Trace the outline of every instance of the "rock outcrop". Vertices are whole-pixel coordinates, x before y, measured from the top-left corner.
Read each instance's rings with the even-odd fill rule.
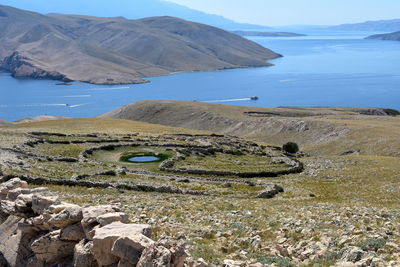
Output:
[[[46,188],[39,188],[29,189],[27,183],[19,178],[15,178],[0,184],[0,266],[69,266],[86,267],[109,266],[164,266],[179,267],[183,266],[187,256],[184,243],[172,240],[165,236],[156,242],[151,239],[151,226],[144,224],[129,224],[128,214],[122,213],[118,204],[90,207],[85,207],[61,202],[58,196],[52,193]]]

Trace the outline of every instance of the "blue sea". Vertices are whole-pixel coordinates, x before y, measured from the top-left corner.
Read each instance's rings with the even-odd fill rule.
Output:
[[[269,67],[227,70],[212,72],[182,73],[161,77],[149,78],[151,83],[136,85],[100,86],[77,82],[70,86],[56,85],[56,81],[43,80],[15,79],[5,72],[0,72],[0,119],[13,121],[26,117],[41,115],[48,115],[74,117],[92,117],[126,104],[141,100],[191,100],[238,105],[270,107],[285,106],[335,106],[400,108],[400,42],[392,41],[368,40],[362,39],[373,32],[340,32],[330,33],[322,32],[308,32],[309,36],[292,38],[275,38],[255,37],[250,39],[285,56],[270,62],[275,66]],[[249,100],[253,96],[258,96],[259,100],[255,101]]]

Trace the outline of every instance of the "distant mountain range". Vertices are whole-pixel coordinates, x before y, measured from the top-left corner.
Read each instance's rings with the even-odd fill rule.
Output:
[[[74,15],[46,15],[0,5],[0,67],[9,71],[16,77],[24,77],[82,81],[91,83],[102,84],[144,83],[143,77],[161,76],[176,72],[207,71],[231,68],[268,66],[267,60],[281,56],[258,44],[234,34],[211,26],[195,23],[172,17],[155,17],[136,20],[130,20],[123,18],[105,18]]]
[[[239,23],[221,16],[209,14],[167,1],[161,0],[72,0],[1,0],[0,4],[12,6],[18,8],[46,14],[51,13],[86,15],[104,17],[117,17],[122,16],[129,19],[136,19],[155,16],[169,16],[178,17],[183,19],[206,24],[230,30],[266,30],[270,27],[250,24]]]
[[[331,30],[356,31],[378,31],[391,32],[400,31],[400,19],[394,19],[392,20],[386,20],[372,21],[362,22],[364,23],[345,24],[334,26],[329,27],[327,28]]]
[[[250,36],[269,37],[296,37],[307,36],[304,34],[300,34],[288,32],[269,32],[251,31],[234,31],[232,32],[241,36]]]
[[[370,36],[365,39],[368,39],[385,40],[400,41],[400,31],[397,31],[397,32],[385,34],[379,34]]]

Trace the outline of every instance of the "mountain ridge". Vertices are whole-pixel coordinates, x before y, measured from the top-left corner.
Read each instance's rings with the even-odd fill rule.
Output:
[[[51,13],[87,15],[102,17],[114,17],[123,16],[129,19],[135,19],[158,16],[172,16],[181,18],[187,20],[203,23],[230,30],[239,29],[271,29],[267,26],[257,25],[236,22],[219,15],[210,14],[186,7],[169,1],[153,0],[137,0],[133,1],[125,0],[116,0],[111,2],[106,0],[87,0],[83,1],[71,0],[67,1],[29,0],[3,0],[2,4],[46,14]]]
[[[390,20],[384,20],[368,21],[360,23],[352,23],[344,24],[328,27],[328,29],[335,30],[340,30],[361,31],[384,31],[389,32],[400,31],[400,19],[392,19]]]
[[[2,44],[0,48],[0,66],[9,71],[16,77],[25,77],[63,80],[67,81],[72,80],[87,82],[97,84],[110,84],[141,83],[146,82],[143,77],[161,76],[177,72],[208,71],[233,68],[269,66],[266,60],[281,56],[255,43],[236,35],[214,27],[167,16],[163,17],[154,17],[137,20],[130,20],[123,18],[105,18],[75,15],[61,15],[57,14],[45,15],[37,13],[0,5],[0,40]]]

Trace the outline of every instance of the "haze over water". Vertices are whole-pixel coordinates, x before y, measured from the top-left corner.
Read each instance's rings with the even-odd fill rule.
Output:
[[[77,82],[70,86],[58,86],[56,81],[40,80],[21,80],[12,78],[8,73],[0,73],[0,119],[13,120],[40,115],[48,115],[74,117],[90,117],[109,111],[122,105],[141,100],[156,100],[160,99],[209,101],[210,102],[251,106],[275,107],[280,106],[341,106],[364,107],[380,107],[400,109],[400,42],[373,40],[366,40],[362,38],[374,33],[341,33],[309,32],[310,36],[297,38],[272,38],[256,37],[251,39],[285,56],[272,62],[276,66],[264,68],[240,69],[213,72],[183,73],[162,77],[150,78],[151,83],[138,85],[99,86]],[[252,96],[259,96],[259,101],[248,100]]]

